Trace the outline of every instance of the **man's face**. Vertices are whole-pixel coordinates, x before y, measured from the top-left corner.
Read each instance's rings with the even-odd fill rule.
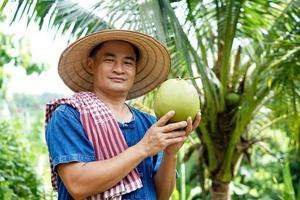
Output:
[[[103,43],[100,49],[97,53],[95,57],[91,62],[91,68],[93,73],[94,89],[113,96],[118,96],[122,95],[127,96],[128,92],[133,85],[135,77],[136,71],[136,55],[134,49],[132,45],[126,42],[120,41],[110,41]]]

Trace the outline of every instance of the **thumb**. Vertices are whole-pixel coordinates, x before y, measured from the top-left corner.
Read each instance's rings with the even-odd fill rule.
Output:
[[[156,126],[160,127],[166,125],[169,120],[175,115],[175,111],[173,110],[170,111],[166,114],[161,117],[156,123]]]

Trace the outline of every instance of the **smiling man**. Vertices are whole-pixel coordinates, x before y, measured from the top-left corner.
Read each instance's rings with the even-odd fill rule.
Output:
[[[108,30],[89,35],[74,42],[62,53],[59,63],[58,72],[65,84],[76,93],[68,98],[56,99],[46,104],[46,139],[50,157],[53,187],[58,190],[58,199],[169,199],[174,188],[176,179],[176,164],[177,154],[190,132],[200,123],[200,114],[199,112],[193,123],[190,117],[185,121],[174,123],[167,123],[174,115],[174,110],[157,120],[152,116],[127,105],[126,100],[139,97],[154,89],[167,78],[170,67],[170,57],[165,47],[159,42],[150,36],[137,32],[122,30]]]

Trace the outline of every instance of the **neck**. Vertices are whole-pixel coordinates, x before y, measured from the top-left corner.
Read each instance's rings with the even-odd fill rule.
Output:
[[[92,92],[94,92],[96,96],[100,99],[109,107],[116,118],[117,121],[122,122],[129,122],[132,118],[132,114],[129,109],[125,104],[126,96],[113,96],[96,89]]]
[[[117,112],[122,110],[123,109],[124,109],[125,102],[126,100],[126,96],[116,96],[110,95],[102,91],[96,89],[95,88],[93,92],[97,95],[96,96],[99,98],[113,110],[117,111]]]

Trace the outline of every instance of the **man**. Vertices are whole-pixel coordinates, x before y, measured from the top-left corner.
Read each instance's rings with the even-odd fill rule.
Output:
[[[52,180],[53,184],[58,190],[58,199],[169,199],[175,185],[177,153],[191,131],[198,126],[200,119],[199,112],[193,123],[190,117],[185,121],[174,123],[167,123],[174,115],[174,111],[171,111],[157,121],[154,117],[127,105],[124,101],[141,96],[155,88],[166,79],[170,66],[170,58],[168,52],[164,46],[153,38],[141,33],[122,30],[108,30],[89,35],[73,43],[62,53],[59,64],[59,73],[64,82],[76,93],[70,98],[54,100],[47,105],[46,114],[46,139],[48,146],[53,175]]]

